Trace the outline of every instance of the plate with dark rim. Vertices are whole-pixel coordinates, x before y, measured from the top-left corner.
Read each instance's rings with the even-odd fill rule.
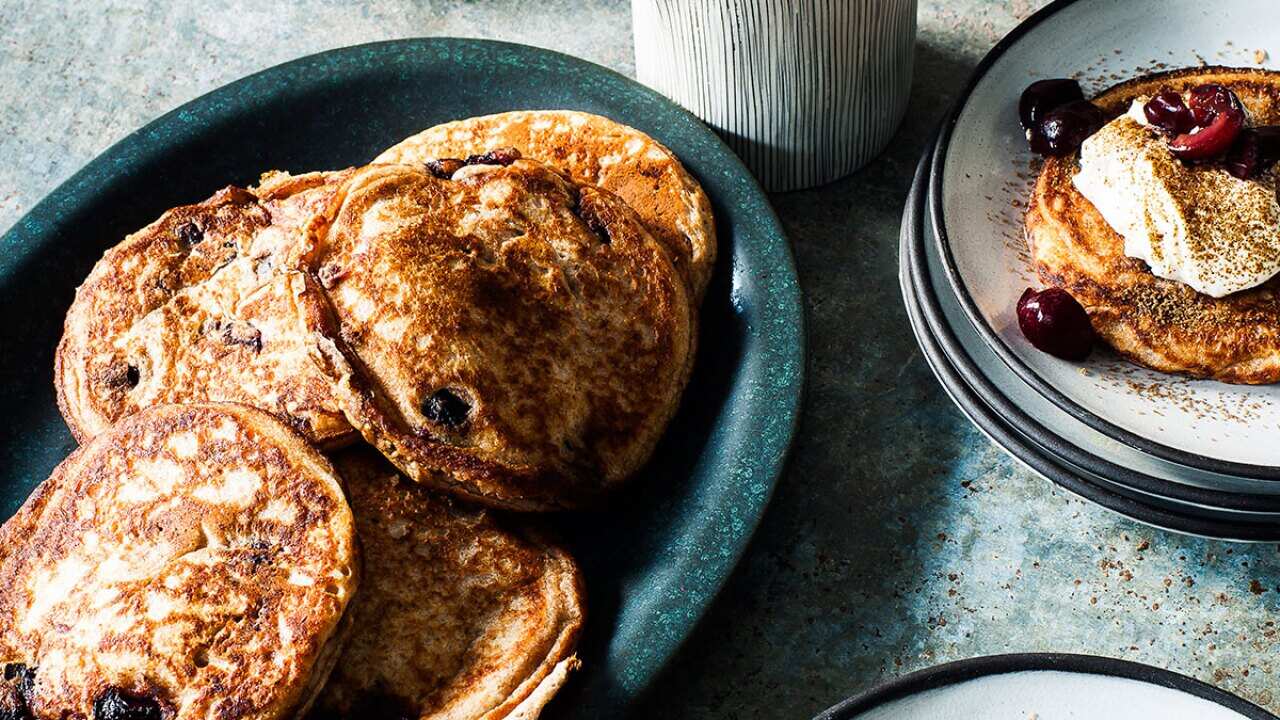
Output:
[[[1022,653],[971,658],[924,669],[890,681],[843,702],[818,715],[814,720],[914,720],[918,718],[982,718],[986,720],[1064,720],[1068,718],[1088,718],[1092,720],[1124,720],[1146,717],[1168,720],[1276,720],[1275,716],[1256,705],[1199,680],[1159,668],[1108,657],[1059,653]]]
[[[996,356],[967,320],[942,270],[927,206],[917,198],[917,233],[911,246],[913,276],[926,320],[950,361],[967,383],[1004,419],[1041,447],[1094,474],[1144,493],[1192,505],[1248,513],[1280,514],[1280,484],[1267,480],[1259,480],[1216,474],[1166,461],[1117,442],[1066,413],[1026,383]]]
[[[1270,29],[1280,22],[1280,5],[1231,0],[1215,4],[1212,13],[1193,3],[1167,3],[1151,0],[1117,3],[1104,0],[1057,0],[1026,20],[995,46],[979,65],[943,127],[932,163],[929,194],[936,237],[948,278],[967,316],[992,350],[1028,384],[1075,418],[1109,437],[1158,458],[1208,472],[1260,480],[1280,480],[1280,449],[1263,437],[1280,425],[1280,386],[1235,386],[1209,381],[1196,381],[1147,370],[1102,353],[1082,366],[1057,360],[1032,348],[1018,331],[1013,310],[1023,288],[1040,286],[1028,264],[1021,218],[1036,170],[1017,119],[1016,102],[1026,85],[1039,78],[1078,76],[1090,95],[1116,82],[1162,69],[1205,64],[1207,57],[1220,64],[1253,65],[1256,50],[1267,51],[1272,61],[1280,57],[1280,46]]]
[[[1115,475],[1101,476],[1090,471],[1098,463],[1075,464],[1087,454],[1078,451],[1063,453],[1070,445],[1041,426],[1039,422],[1007,399],[975,368],[963,346],[954,337],[936,300],[929,274],[921,271],[919,265],[925,262],[923,232],[927,153],[923,157],[906,204],[900,238],[900,281],[909,320],[927,364],[957,407],[989,439],[1029,469],[1075,495],[1125,517],[1159,528],[1190,535],[1253,542],[1269,542],[1280,539],[1280,525],[1272,518],[1255,516],[1249,511],[1236,513],[1206,506],[1198,508],[1185,500],[1171,500],[1120,484]],[[1123,469],[1118,477],[1132,482],[1134,473]],[[1233,494],[1222,494],[1213,499],[1237,500]]]
[[[199,201],[227,184],[250,185],[267,169],[306,171],[362,164],[402,138],[442,121],[514,109],[559,108],[597,112],[648,132],[676,152],[702,184],[713,203],[721,255],[702,310],[699,357],[682,406],[651,463],[609,511],[553,518],[587,574],[589,618],[581,649],[584,666],[549,714],[593,718],[617,713],[643,691],[689,635],[742,554],[780,476],[796,429],[805,366],[802,300],[790,248],[765,194],[727,146],[698,120],[655,92],[596,64],[538,48],[481,40],[431,38],[374,43],[325,52],[264,70],[189,102],[121,140],[55,189],[0,239],[0,301],[12,312],[0,333],[0,404],[7,420],[0,431],[0,455],[6,469],[0,494],[7,516],[75,445],[53,402],[52,354],[75,289],[105,249],[175,205]]]

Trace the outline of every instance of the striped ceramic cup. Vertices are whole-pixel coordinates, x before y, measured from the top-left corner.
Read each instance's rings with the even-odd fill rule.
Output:
[[[674,99],[715,128],[769,190],[791,190],[822,184],[853,172],[877,155],[891,139],[906,109],[910,89],[918,0],[632,0],[638,79]]]

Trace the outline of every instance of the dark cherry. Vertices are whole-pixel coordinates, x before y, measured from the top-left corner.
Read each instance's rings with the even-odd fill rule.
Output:
[[[1039,129],[1029,132],[1029,141],[1032,150],[1040,155],[1057,157],[1067,155],[1079,148],[1083,141],[1096,132],[1106,123],[1106,118],[1101,109],[1087,101],[1080,100],[1066,104],[1051,111],[1040,122]]]
[[[152,698],[131,693],[118,688],[110,687],[99,694],[94,703],[94,720],[161,720],[162,714],[159,704]]]
[[[594,194],[584,196],[578,195],[573,209],[593,233],[606,245],[611,243],[611,237],[608,225],[600,211],[599,202]]]
[[[1198,128],[1194,131],[1177,135],[1169,142],[1169,149],[1178,158],[1190,161],[1203,161],[1223,156],[1229,151],[1244,127],[1245,117],[1242,110],[1234,111],[1229,110],[1220,113],[1206,126]]]
[[[1280,160],[1280,126],[1263,126],[1255,128],[1247,128],[1241,131],[1227,155],[1224,162],[1227,172],[1240,179],[1250,179],[1268,170]]]
[[[440,158],[426,161],[425,166],[435,177],[443,179],[450,179],[455,172],[466,164],[463,160],[455,158]]]
[[[1031,344],[1040,350],[1063,359],[1077,361],[1085,359],[1091,352],[1094,342],[1094,332],[1087,313],[1075,298],[1061,288],[1051,287],[1040,292],[1028,288],[1017,302],[1017,315],[1020,329]]]
[[[224,344],[244,346],[254,353],[261,352],[263,344],[261,331],[250,323],[239,321],[226,323],[221,329],[221,338]]]
[[[188,221],[177,227],[175,233],[180,240],[188,247],[192,247],[202,241],[203,237],[203,230],[194,222]]]
[[[1211,83],[1192,88],[1188,94],[1187,105],[1194,118],[1196,127],[1176,135],[1170,142],[1170,150],[1175,156],[1187,161],[1203,161],[1223,156],[1231,150],[1241,132],[1245,127],[1247,119],[1243,105],[1231,91],[1220,85]]]
[[[33,695],[36,669],[23,663],[6,663],[3,670],[4,684],[0,689],[0,720],[31,720],[34,716],[29,706]]]
[[[1193,87],[1188,94],[1187,104],[1197,127],[1206,127],[1221,113],[1231,111],[1239,111],[1243,114],[1243,108],[1237,96],[1222,85],[1214,83],[1210,83]]]
[[[459,428],[466,424],[471,410],[470,404],[451,389],[443,388],[436,391],[423,403],[422,412],[432,422],[448,428]]]
[[[1190,132],[1196,125],[1195,119],[1180,93],[1169,89],[1164,89],[1145,104],[1143,109],[1146,119],[1153,125],[1170,134],[1175,135]]]
[[[1260,166],[1265,169],[1280,161],[1280,126],[1271,125],[1267,126],[1259,126],[1252,129],[1258,143]]]
[[[1028,86],[1021,95],[1018,109],[1020,122],[1025,130],[1036,131],[1040,122],[1051,111],[1066,104],[1084,99],[1082,90],[1076,79],[1041,79]]]
[[[1257,175],[1260,169],[1260,158],[1258,137],[1256,131],[1249,129],[1245,129],[1239,134],[1224,160],[1225,169],[1232,175],[1238,179],[1247,180]]]
[[[111,388],[121,388],[134,389],[140,382],[140,369],[136,366],[122,361],[106,368],[101,377],[101,382]]]
[[[475,165],[477,164],[506,166],[521,158],[521,153],[516,148],[510,147],[494,149],[482,154],[476,154],[468,156],[464,162],[465,165]]]

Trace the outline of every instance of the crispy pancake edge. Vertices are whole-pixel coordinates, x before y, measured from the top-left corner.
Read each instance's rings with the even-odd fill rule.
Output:
[[[526,518],[493,515],[494,511],[474,508],[414,484],[371,447],[355,447],[333,455],[333,463],[346,482],[366,563],[362,591],[349,613],[359,621],[347,652],[355,655],[349,676],[341,658],[329,684],[352,682],[357,686],[343,689],[332,697],[323,692],[316,706],[318,718],[353,712],[349,703],[359,697],[361,684],[379,687],[403,701],[411,692],[378,684],[397,668],[369,670],[365,655],[374,646],[398,642],[379,621],[401,622],[416,612],[402,608],[392,597],[378,597],[382,583],[372,574],[391,570],[405,550],[394,543],[411,543],[417,534],[441,527],[444,537],[431,535],[420,563],[428,563],[443,555],[456,558],[468,555],[467,534],[490,543],[496,535],[509,546],[511,563],[531,553],[543,557],[543,566],[534,579],[548,608],[556,608],[555,627],[527,641],[536,644],[513,651],[500,642],[496,648],[483,643],[496,623],[524,621],[520,591],[511,587],[498,597],[499,609],[485,604],[474,609],[482,623],[466,639],[469,648],[462,651],[463,664],[451,678],[428,677],[434,688],[420,688],[446,704],[435,709],[406,706],[422,720],[453,717],[464,707],[492,720],[536,716],[579,663],[574,651],[585,620],[585,593],[582,575],[572,558]],[[448,628],[435,629],[441,618],[428,607],[433,588],[422,587],[421,613],[424,636],[405,640],[409,652],[428,640],[425,634],[446,637]],[[499,700],[482,700],[496,688],[484,687],[485,679],[514,666],[528,670],[518,682],[503,678]],[[464,585],[471,576],[488,574],[483,569],[455,568],[467,574],[452,577],[453,585]],[[406,575],[399,583],[442,579],[429,573],[421,577]],[[450,615],[448,621],[464,627],[478,618]],[[491,652],[507,650],[496,655],[474,656],[477,643]],[[461,587],[445,587],[449,598],[464,597]],[[402,527],[403,536],[386,535],[394,525]],[[404,652],[385,652],[379,657],[404,656]],[[499,575],[512,572],[500,566],[491,571]],[[483,706],[473,707],[479,692]]]

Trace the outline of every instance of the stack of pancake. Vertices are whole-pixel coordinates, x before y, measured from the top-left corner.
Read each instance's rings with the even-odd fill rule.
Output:
[[[56,383],[61,410],[80,445],[1,530],[0,717],[169,718],[534,718],[578,663],[574,653],[583,618],[583,583],[574,561],[525,513],[596,506],[645,464],[678,404],[693,362],[697,307],[715,259],[715,234],[708,200],[674,155],[650,137],[605,118],[568,111],[533,111],[462,120],[430,129],[388,150],[366,167],[305,174],[267,173],[256,188],[226,188],[203,202],[173,209],[108,251],[77,292],[57,354]]]

